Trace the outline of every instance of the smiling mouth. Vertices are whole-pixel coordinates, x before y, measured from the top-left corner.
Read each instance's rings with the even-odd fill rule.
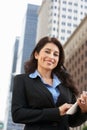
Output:
[[[48,62],[46,63],[53,64],[54,64],[54,61],[50,60],[45,60]]]

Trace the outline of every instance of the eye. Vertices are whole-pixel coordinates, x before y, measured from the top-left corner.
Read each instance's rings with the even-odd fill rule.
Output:
[[[44,51],[49,54],[50,54],[50,51],[46,50]]]
[[[59,54],[55,53],[54,52],[54,56],[59,57]]]

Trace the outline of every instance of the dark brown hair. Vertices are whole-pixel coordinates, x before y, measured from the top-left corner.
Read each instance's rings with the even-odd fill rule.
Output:
[[[30,59],[26,62],[25,63],[24,67],[25,73],[28,73],[29,74],[34,72],[37,68],[37,60],[36,60],[34,55],[36,51],[38,54],[42,48],[48,43],[52,44],[50,43],[52,43],[56,45],[58,47],[59,51],[59,61],[56,67],[56,68],[53,69],[52,73],[56,74],[61,81],[62,82],[63,82],[65,86],[69,87],[76,95],[78,92],[70,75],[67,71],[65,67],[64,66],[64,61],[65,59],[64,52],[63,48],[61,44],[58,40],[57,38],[51,37],[46,37],[48,36],[44,37],[41,39],[39,41],[36,45],[34,49],[31,54]]]

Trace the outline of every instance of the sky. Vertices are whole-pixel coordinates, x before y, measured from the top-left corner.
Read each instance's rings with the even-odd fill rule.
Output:
[[[40,5],[42,2],[42,0],[4,0],[0,2],[0,61],[1,59],[0,66],[0,81],[2,84],[4,80],[4,83],[8,82],[9,78],[8,74],[11,70],[12,69],[11,67],[12,63],[13,47],[15,40],[16,36],[20,36],[22,28],[22,24],[24,16],[26,11],[27,5],[28,3]],[[1,84],[0,86],[1,88]]]
[[[41,5],[42,1],[43,0],[4,0],[0,1],[0,110],[3,110],[1,111],[0,112],[0,120],[3,120],[5,115],[5,110],[6,102],[9,90],[11,74],[13,59],[13,51],[14,45],[16,38],[16,36],[21,36],[22,25],[24,17],[26,12],[27,6],[28,3],[32,4]]]

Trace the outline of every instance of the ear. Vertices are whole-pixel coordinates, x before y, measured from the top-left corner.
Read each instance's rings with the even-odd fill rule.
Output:
[[[38,53],[36,52],[34,53],[35,59],[38,59]]]

